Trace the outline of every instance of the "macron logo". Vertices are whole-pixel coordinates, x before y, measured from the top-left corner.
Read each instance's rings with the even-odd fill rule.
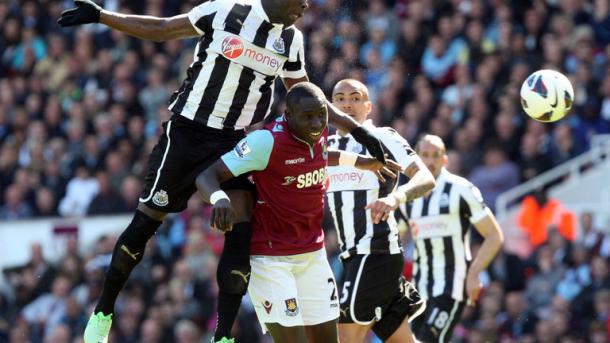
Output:
[[[296,164],[303,163],[305,162],[305,158],[301,157],[293,159],[285,160],[285,165],[292,165]]]

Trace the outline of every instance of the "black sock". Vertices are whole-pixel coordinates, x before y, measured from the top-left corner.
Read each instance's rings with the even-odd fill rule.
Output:
[[[144,254],[144,250],[146,243],[162,223],[151,218],[137,209],[132,221],[118,239],[114,249],[110,265],[107,271],[102,292],[96,307],[94,313],[102,312],[105,316],[114,313],[115,302],[120,292],[126,283],[132,270],[141,260]]]
[[[219,276],[223,271],[230,273],[232,268],[236,266],[246,266],[249,271],[249,248],[252,230],[250,222],[241,222],[233,225],[233,230],[225,234],[225,241],[222,254],[219,263]],[[233,325],[236,319],[238,313],[242,298],[247,289],[247,283],[242,292],[237,291],[228,285],[221,283],[229,281],[222,281],[219,277],[219,290],[217,310],[218,313],[217,324],[214,336],[214,341],[218,341],[224,337],[230,338]],[[230,278],[223,280],[232,280]]]
[[[236,295],[220,291],[218,297],[218,312],[217,325],[214,337],[214,341],[218,341],[224,337],[230,338],[231,336],[232,327],[236,319],[240,306],[243,295]]]
[[[102,312],[104,315],[108,315],[114,313],[114,309],[116,300],[120,292],[123,288],[128,279],[129,274],[123,275],[119,272],[111,267],[107,271],[102,292],[100,298],[94,311],[94,313]]]

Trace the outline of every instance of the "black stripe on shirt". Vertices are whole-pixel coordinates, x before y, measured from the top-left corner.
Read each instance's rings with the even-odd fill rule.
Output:
[[[367,220],[366,211],[364,210],[367,205],[367,190],[358,190],[354,192],[354,221],[353,225],[355,232],[355,245],[357,245],[361,238],[365,236],[366,232],[367,224]]]
[[[430,203],[430,198],[431,200],[432,193],[423,197],[423,201],[421,215],[420,217],[424,217],[428,215]]]
[[[203,124],[207,124],[207,120],[213,111],[225,81],[227,81],[226,75],[232,62],[221,55],[218,55],[215,59],[214,66],[205,89],[194,120],[205,121]],[[233,82],[235,81],[229,80],[227,82]]]
[[[459,203],[460,223],[462,231],[462,239],[464,239],[466,234],[467,233],[470,226],[471,225],[469,219],[471,215],[470,206],[469,208],[468,204],[465,199],[461,196],[460,195]]]
[[[187,71],[187,76],[178,91],[177,90],[170,99],[170,105],[177,97],[178,100],[171,110],[173,113],[180,114],[182,111],[197,79],[201,71],[203,63],[207,58],[207,50],[212,42],[214,37],[210,34],[206,34],[200,38],[199,46],[199,50],[197,53],[197,59]],[[205,23],[211,24],[217,12],[215,12],[199,19],[198,23],[203,21]]]
[[[268,39],[269,33],[273,28],[273,24],[270,23],[266,21],[263,21],[257,30],[253,42],[253,44],[263,48],[266,48],[266,44]]]
[[[242,29],[243,23],[251,10],[253,6],[247,5],[235,4],[227,16],[225,20],[225,24],[224,29],[225,31],[233,34],[238,35]]]
[[[254,81],[256,77],[253,70],[247,67],[243,67],[238,83],[238,87],[234,95],[233,100],[224,122],[223,123],[223,127],[234,127],[247,101],[248,97],[250,93],[250,86]]]
[[[291,28],[285,29],[282,31],[281,36],[280,36],[284,43],[284,51],[283,56],[288,57],[290,56],[290,50],[295,34],[295,30],[292,26]]]
[[[250,123],[250,125],[257,123],[263,120],[269,108],[271,101],[272,95],[272,91],[271,87],[272,87],[276,76],[265,76],[265,82],[259,89],[259,91],[262,95],[257,104],[254,114]]]
[[[432,297],[432,289],[434,280],[433,275],[433,263],[434,259],[433,250],[431,242],[431,239],[427,238],[429,239],[423,239],[423,241],[425,248],[425,253],[427,257],[427,262],[428,266],[427,275],[425,276],[427,280],[427,291],[428,297]]]
[[[445,285],[444,289],[443,294],[451,295],[453,288],[453,281],[455,269],[455,254],[453,248],[452,237],[443,237],[443,243],[445,262]]]
[[[333,198],[335,210],[337,221],[337,228],[339,232],[339,237],[341,241],[346,247],[347,243],[345,241],[344,227],[342,211],[343,204],[342,199],[341,193],[340,192],[337,192],[333,193]]]

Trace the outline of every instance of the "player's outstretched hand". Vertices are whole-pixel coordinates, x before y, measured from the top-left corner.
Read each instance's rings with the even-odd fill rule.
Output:
[[[71,9],[66,10],[62,12],[60,17],[57,22],[60,26],[65,27],[84,24],[95,23],[99,22],[101,12],[102,8],[94,2],[90,0],[74,0],[76,7]]]
[[[362,126],[358,126],[350,132],[354,139],[363,145],[369,152],[373,156],[379,161],[384,164],[386,163],[386,156],[383,149],[381,143],[378,138],[371,134],[369,130]]]
[[[227,199],[219,199],[214,205],[212,210],[211,219],[211,225],[215,228],[224,232],[231,231],[235,215],[234,216],[234,211],[229,200]]]
[[[377,158],[359,155],[356,161],[355,167],[360,169],[367,170],[374,172],[377,177],[383,182],[385,181],[384,175],[393,178],[397,177],[396,173],[401,172],[402,168],[399,164],[394,161],[385,158],[384,155],[385,162],[380,162]]]

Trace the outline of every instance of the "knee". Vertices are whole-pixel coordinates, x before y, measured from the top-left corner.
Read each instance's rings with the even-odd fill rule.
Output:
[[[249,263],[244,261],[232,261],[225,258],[221,258],[217,271],[217,280],[220,292],[223,292],[236,295],[245,295],[248,288],[251,271]]]
[[[119,237],[115,246],[110,267],[122,273],[128,273],[140,262],[143,257],[145,247],[148,241],[154,234],[161,223],[149,217],[140,211],[136,211],[133,220],[123,233]]]

